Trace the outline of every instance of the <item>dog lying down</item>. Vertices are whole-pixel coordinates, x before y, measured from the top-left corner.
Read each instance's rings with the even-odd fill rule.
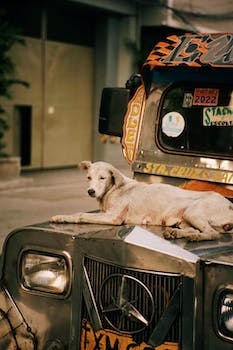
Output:
[[[110,164],[103,162],[98,162],[92,163],[88,161],[82,161],[79,165],[80,168],[88,170],[87,175],[89,186],[87,191],[90,196],[98,200],[100,212],[94,213],[76,213],[72,215],[57,215],[52,217],[49,221],[57,223],[85,223],[119,225],[123,224],[144,225],[160,225],[170,227],[165,232],[165,239],[186,237],[190,240],[212,240],[218,238],[221,233],[233,233],[233,204],[227,199],[218,193],[214,192],[206,192],[192,191],[179,188],[175,186],[164,184],[147,184],[128,178]]]

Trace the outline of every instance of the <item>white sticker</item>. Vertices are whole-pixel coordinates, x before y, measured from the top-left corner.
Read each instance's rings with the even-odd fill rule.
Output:
[[[162,122],[162,129],[163,133],[170,137],[177,137],[183,132],[185,125],[185,121],[183,117],[180,113],[176,112],[169,112],[163,117]]]
[[[203,125],[206,126],[233,126],[233,107],[229,106],[219,106],[215,107],[209,107],[203,108]]]

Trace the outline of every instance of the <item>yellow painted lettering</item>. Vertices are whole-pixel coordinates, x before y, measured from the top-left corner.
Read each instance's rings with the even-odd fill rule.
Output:
[[[131,112],[130,115],[133,116],[138,116],[140,111],[140,104],[136,103],[135,102],[132,106]]]
[[[199,178],[200,177],[201,169],[193,169],[192,176],[190,177],[195,178]]]
[[[164,175],[168,175],[168,173],[166,165],[163,164],[159,165],[159,166],[157,170],[157,174]]]
[[[184,177],[192,177],[192,175],[193,169],[191,168],[187,168],[189,167],[185,168]]]
[[[170,173],[171,176],[176,176],[178,171],[178,167],[176,166],[171,168],[169,173]]]
[[[215,172],[213,176],[213,180],[219,182],[217,181],[222,182],[223,177],[222,173],[223,174],[222,172]]]
[[[139,103],[141,106],[141,104],[143,97],[144,93],[144,89],[141,90],[137,92],[139,93],[135,96],[135,98],[134,102]]]
[[[204,179],[210,179],[210,173],[207,171],[203,171],[201,174],[201,178]]]
[[[135,133],[136,131],[132,129],[131,129],[127,131],[127,135],[126,140],[127,144],[129,142],[133,142],[134,140]]]
[[[144,169],[143,170],[144,173],[151,173],[152,169],[153,163],[146,163],[146,165]]]
[[[132,117],[130,117],[127,122],[127,127],[130,128],[136,128],[138,124],[138,123],[137,119],[135,119]]]
[[[223,182],[225,182],[225,184],[228,180],[228,173],[227,172],[223,172],[222,177]]]
[[[186,167],[179,167],[177,172],[177,176],[182,177],[184,176],[185,168]]]
[[[228,176],[228,181],[226,182],[231,183],[233,182],[233,173],[229,173]]]
[[[162,165],[158,163],[153,163],[152,173],[156,174],[157,172],[158,174],[158,168]]]
[[[158,163],[147,163],[146,166],[143,171],[146,173],[150,173],[155,174],[157,173],[157,169],[162,165]]]

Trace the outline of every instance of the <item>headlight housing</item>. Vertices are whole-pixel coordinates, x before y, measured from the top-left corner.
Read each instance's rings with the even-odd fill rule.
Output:
[[[24,288],[34,291],[44,292],[49,293],[63,295],[68,292],[70,276],[70,270],[68,262],[65,256],[58,255],[41,252],[27,251],[22,254],[21,261],[21,282]]]
[[[217,293],[216,299],[217,303],[217,328],[218,332],[221,336],[230,340],[233,341],[233,285],[231,289],[231,287],[227,287],[219,289]]]

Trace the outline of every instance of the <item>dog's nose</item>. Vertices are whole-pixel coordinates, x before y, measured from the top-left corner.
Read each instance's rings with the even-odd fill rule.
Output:
[[[90,189],[89,188],[88,193],[91,197],[94,197],[95,195],[95,190],[94,189]]]

